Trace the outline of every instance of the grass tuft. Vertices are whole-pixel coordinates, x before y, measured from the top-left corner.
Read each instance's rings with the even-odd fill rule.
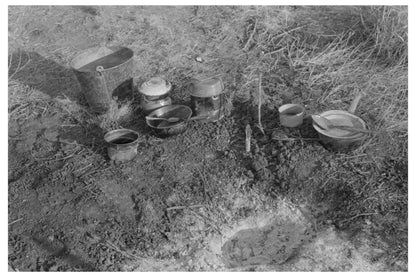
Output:
[[[365,6],[360,9],[360,13],[362,24],[365,30],[365,34],[371,39],[370,41],[373,54],[378,58],[383,60],[387,64],[407,64],[408,54],[408,11],[407,6]]]
[[[105,132],[112,130],[122,128],[127,123],[128,123],[132,116],[134,110],[131,102],[127,102],[123,104],[119,104],[116,100],[111,100],[110,105],[108,111],[103,114],[97,116],[93,119]]]

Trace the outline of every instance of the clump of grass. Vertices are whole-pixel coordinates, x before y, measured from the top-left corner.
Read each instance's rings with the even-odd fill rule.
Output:
[[[120,103],[116,99],[112,99],[109,104],[108,110],[104,113],[100,114],[95,114],[90,112],[87,107],[85,107],[69,99],[68,97],[64,98],[61,97],[54,100],[59,103],[59,106],[73,119],[80,125],[87,125],[91,124],[99,126],[102,130],[106,132],[112,130],[125,127],[131,121],[134,110],[133,100]]]
[[[108,131],[116,129],[121,128],[127,123],[128,123],[132,116],[134,110],[131,101],[121,104],[119,104],[116,99],[112,99],[109,106],[109,109],[103,114],[96,116],[94,120],[104,131]]]
[[[8,64],[9,62],[8,69],[8,78],[9,82],[14,79],[14,76],[20,72],[29,64],[31,60],[29,54],[24,52],[19,49],[16,54],[10,54],[8,58]],[[17,55],[17,61],[15,61],[16,57]]]
[[[51,105],[53,105],[51,98],[47,95],[38,90],[26,85],[20,83],[15,81],[10,81],[8,88],[9,92],[8,97],[8,119],[16,121],[21,124],[30,120],[38,117],[46,113]]]
[[[373,52],[376,57],[383,59],[386,64],[407,64],[408,52],[408,17],[407,6],[365,6],[360,9],[360,13],[362,24],[365,30],[366,35],[371,38],[370,43],[371,43],[370,47],[373,48]]]

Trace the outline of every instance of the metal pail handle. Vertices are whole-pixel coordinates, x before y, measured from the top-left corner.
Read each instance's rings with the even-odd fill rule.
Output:
[[[105,79],[104,72],[105,70],[103,66],[97,66],[96,69],[97,74],[99,79],[100,79],[101,83],[105,90],[105,92],[107,96],[108,100],[110,97],[109,93]]]

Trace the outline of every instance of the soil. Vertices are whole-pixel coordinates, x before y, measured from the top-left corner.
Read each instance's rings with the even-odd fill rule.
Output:
[[[408,268],[402,257],[391,262],[391,248],[394,243],[373,230],[381,227],[364,215],[358,216],[360,229],[350,222],[355,214],[343,210],[360,200],[348,186],[336,186],[323,176],[332,175],[335,181],[342,174],[357,182],[361,175],[348,164],[350,156],[329,151],[320,144],[309,120],[297,129],[280,128],[277,118],[276,102],[264,107],[262,115],[264,136],[256,126],[255,108],[236,98],[226,117],[215,123],[189,122],[184,133],[162,139],[148,127],[140,110],[135,111],[132,122],[125,126],[139,133],[139,144],[136,158],[120,164],[109,159],[103,138],[105,131],[98,126],[77,120],[69,110],[86,104],[79,98],[79,88],[71,72],[63,70],[67,77],[60,90],[73,99],[67,102],[44,87],[47,79],[17,73],[14,80],[27,81],[16,89],[16,94],[27,98],[26,86],[34,87],[38,105],[33,104],[23,116],[9,116],[8,182],[9,186],[8,212],[9,224],[8,252],[9,270],[22,271],[371,271],[402,270]],[[218,45],[211,42],[202,23],[187,24],[187,19],[197,12],[191,7],[178,8],[167,17],[163,7],[137,8],[137,14],[146,14],[144,21],[128,38],[140,35],[142,44],[160,43],[161,47],[152,54],[145,54],[134,48],[137,57],[146,56],[134,70],[140,73],[152,57],[146,55],[162,55],[166,46],[164,32],[170,25],[186,34],[187,41],[174,41],[184,48],[197,37],[201,42],[195,49],[201,53],[213,53]],[[112,25],[102,21],[108,9],[92,7],[77,9],[73,16],[85,18],[86,34],[95,28],[95,24]],[[185,77],[185,71],[197,71],[201,65],[195,61],[175,73],[165,72],[175,84],[172,97],[176,103],[189,103],[179,84]],[[249,123],[253,129],[251,153],[245,153],[245,127]],[[147,74],[168,70],[166,65],[151,63]],[[137,15],[125,13],[120,22],[138,21]],[[226,76],[227,93],[231,94],[236,80]],[[303,137],[311,140],[275,140],[283,135],[289,137]],[[30,35],[32,42],[47,34],[41,31]],[[292,78],[290,70],[286,68],[281,71],[283,78]],[[63,14],[72,13],[74,8],[58,8]],[[110,40],[118,35],[108,31],[105,36]],[[176,52],[170,52],[172,59],[178,58]],[[288,93],[291,100],[299,96]],[[402,170],[400,163],[396,170]]]

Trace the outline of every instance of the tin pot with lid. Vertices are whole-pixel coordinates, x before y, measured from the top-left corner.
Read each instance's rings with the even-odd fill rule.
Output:
[[[170,82],[160,77],[153,77],[145,82],[141,84],[141,85],[138,89],[141,95],[141,107],[146,114],[148,114],[153,111],[159,108],[172,104],[172,101],[169,95],[170,91],[171,93],[172,86]]]
[[[225,102],[224,95],[224,85],[221,79],[215,77],[211,78],[196,77],[190,80],[189,86],[191,98],[191,106],[194,116],[201,118],[201,121],[210,122],[216,122],[224,117]]]

